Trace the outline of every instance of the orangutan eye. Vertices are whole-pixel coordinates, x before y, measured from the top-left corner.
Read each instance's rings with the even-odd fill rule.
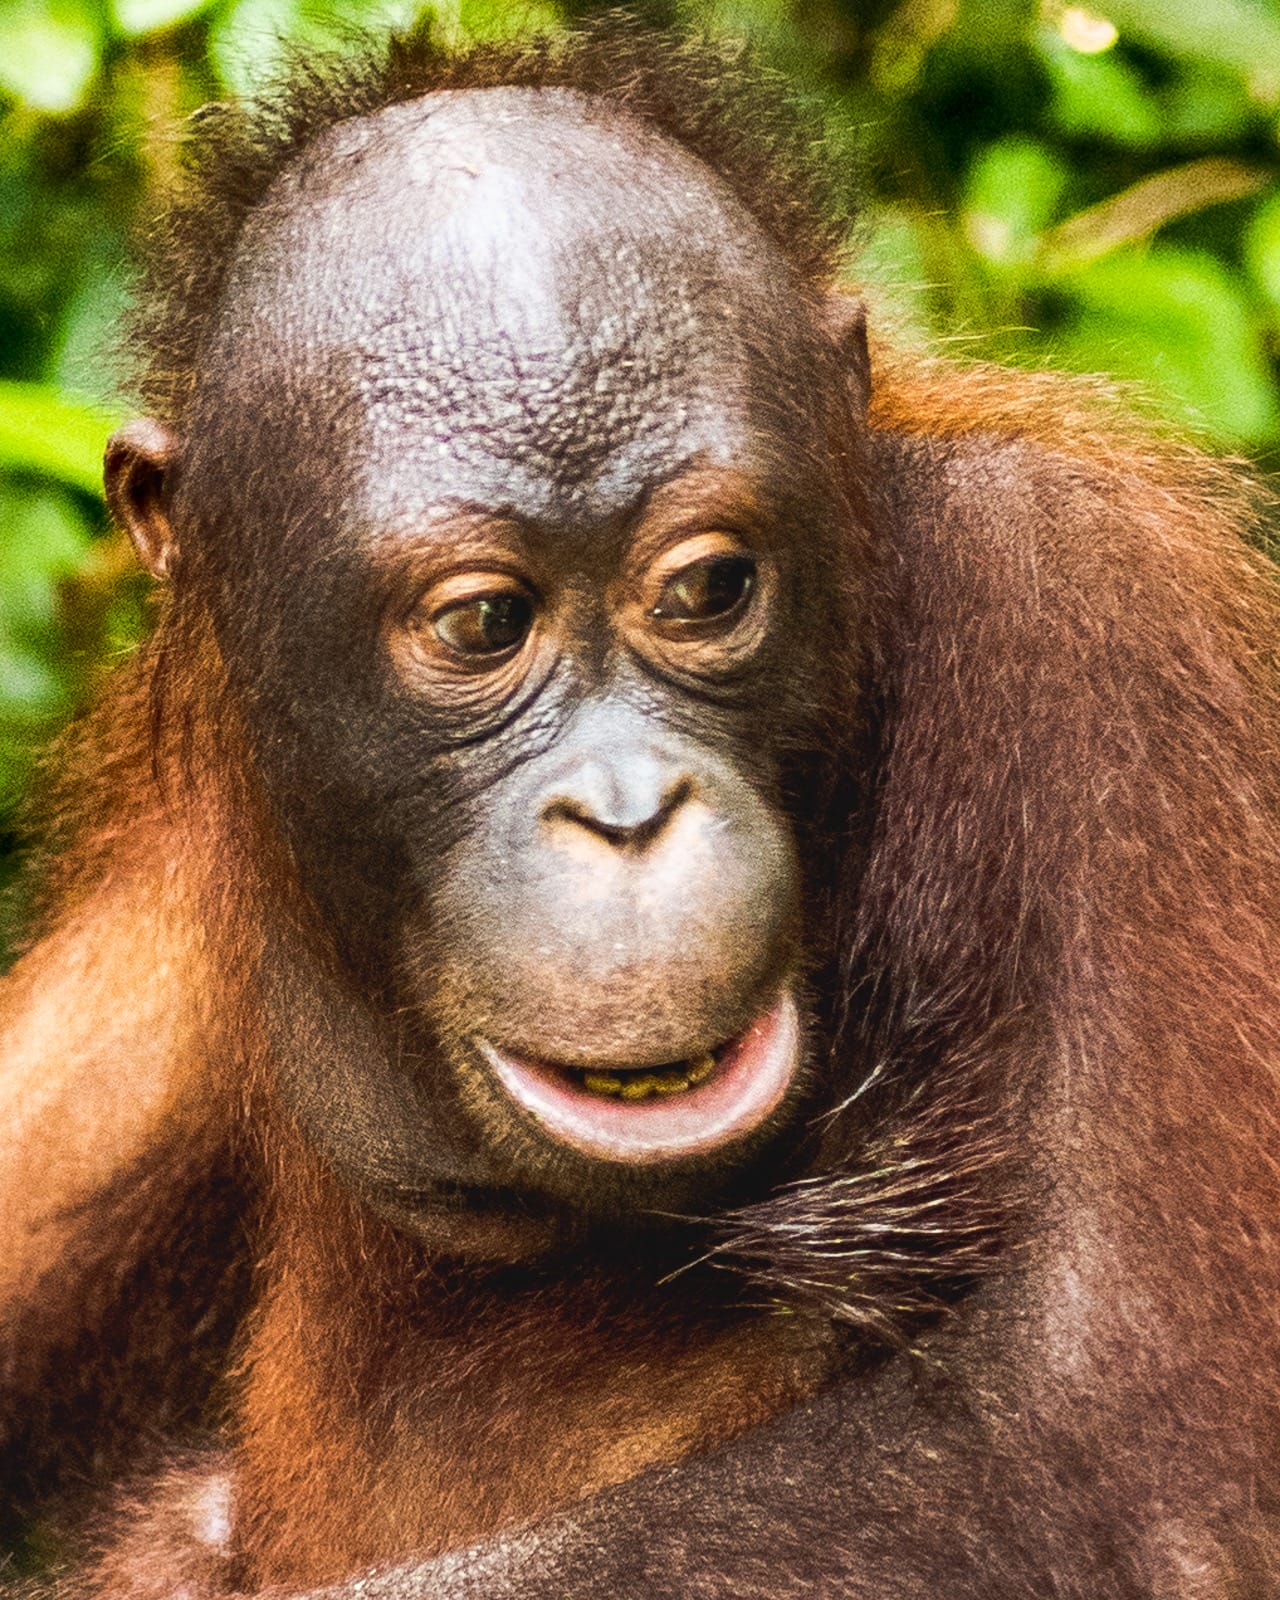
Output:
[[[532,625],[534,614],[533,602],[529,596],[517,590],[497,594],[477,596],[445,607],[434,616],[432,623],[438,638],[457,655],[478,657],[503,654],[517,647],[527,635]]]
[[[751,557],[735,554],[707,556],[682,568],[666,580],[651,615],[660,621],[697,622],[731,617],[745,607],[755,589],[756,567]]]

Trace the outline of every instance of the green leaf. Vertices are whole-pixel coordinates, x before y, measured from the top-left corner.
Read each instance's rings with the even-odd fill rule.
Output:
[[[0,11],[0,87],[35,110],[62,114],[78,108],[98,68],[103,35],[97,7],[71,0],[6,0]]]
[[[1133,381],[1170,399],[1183,414],[1208,428],[1227,446],[1248,448],[1268,443],[1280,432],[1280,412],[1258,329],[1248,302],[1222,263],[1208,253],[1164,245],[1146,252],[1120,251],[1081,270],[1068,281],[1076,305],[1073,325],[1052,344],[1056,355],[1076,370],[1105,372]]]
[[[716,34],[765,42],[785,38],[792,16],[792,8],[787,0],[712,0],[709,5],[684,4],[682,14],[694,27],[700,22]]]
[[[120,419],[94,403],[64,394],[51,386],[0,381],[0,464],[11,469],[47,474],[90,493],[101,494],[102,457],[107,436]]]
[[[1274,309],[1280,313],[1280,192],[1270,197],[1256,212],[1246,232],[1244,244],[1245,262],[1254,281]]]
[[[66,576],[78,567],[90,543],[84,521],[67,495],[56,488],[27,489],[0,479],[0,512],[6,535],[0,546],[0,614],[12,620],[16,615],[38,620],[43,627],[51,620],[52,612],[43,600],[32,599],[33,594],[45,595],[45,587],[54,576]],[[25,591],[25,583],[36,587]]]
[[[1189,66],[1183,65],[1172,84],[1159,96],[1165,115],[1164,137],[1167,142],[1206,144],[1214,141],[1234,143],[1246,133],[1259,114],[1239,74],[1204,62]]]
[[[90,544],[90,533],[71,500],[56,490],[25,491],[0,485],[0,512],[6,535],[0,550],[0,744],[37,738],[51,719],[69,711],[72,700],[71,674],[61,657],[58,629],[58,585],[81,565]],[[19,761],[11,768],[11,777],[19,774],[23,763]]]
[[[327,43],[328,25],[333,21],[327,7],[307,4],[304,0],[236,0],[212,27],[209,43],[209,57],[225,84],[238,94],[251,94],[279,71],[284,54],[290,45]]]
[[[462,30],[469,38],[477,40],[499,40],[554,32],[563,26],[563,19],[557,7],[549,0],[524,0],[517,8],[507,0],[458,0],[457,19]]]
[[[1057,32],[1045,28],[1038,30],[1037,49],[1049,75],[1053,94],[1051,120],[1068,135],[1094,137],[1125,147],[1145,149],[1159,142],[1163,131],[1160,110],[1130,65],[1114,54],[1087,56],[1070,47]]]
[[[212,0],[113,0],[112,7],[113,18],[119,30],[128,37],[137,37],[187,21],[207,8]]]
[[[970,170],[963,200],[963,219],[966,236],[980,255],[997,267],[1017,267],[1029,263],[1034,256],[1041,231],[1052,221],[1068,177],[1064,166],[1044,145],[1029,139],[1012,136],[1000,139],[982,151]]]
[[[1166,50],[1175,60],[1194,55],[1252,77],[1260,70],[1280,86],[1280,13],[1264,0],[1108,0],[1104,10],[1123,35],[1131,33]]]
[[[112,377],[121,326],[129,301],[129,278],[106,249],[98,249],[82,264],[79,284],[67,303],[43,371],[47,379],[63,393],[74,393],[84,400],[100,397],[109,400],[115,389]]]

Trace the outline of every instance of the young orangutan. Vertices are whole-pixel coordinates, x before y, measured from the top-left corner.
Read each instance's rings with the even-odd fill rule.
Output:
[[[867,341],[859,302],[832,289],[846,228],[820,148],[768,82],[698,46],[604,26],[556,42],[451,55],[414,41],[367,60],[306,70],[261,105],[202,116],[189,181],[153,251],[137,331],[148,420],[120,430],[107,451],[110,504],[166,590],[155,634],[78,738],[65,784],[79,818],[35,942],[3,989],[4,1426],[14,1502],[25,1512],[142,1471],[66,1593],[103,1596],[556,1597],[1194,1597],[1280,1594],[1275,1472],[1280,1371],[1277,608],[1272,574],[1250,550],[1251,492],[1226,469],[1152,439],[1079,385],[903,358]]]

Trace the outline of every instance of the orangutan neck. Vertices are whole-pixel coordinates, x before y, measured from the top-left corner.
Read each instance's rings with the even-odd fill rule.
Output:
[[[793,1405],[818,1389],[833,1359],[829,1334],[799,1319],[729,1311],[695,1316],[681,1280],[662,1286],[643,1272],[565,1276],[463,1272],[422,1261],[415,1274],[403,1271],[406,1243],[313,1175],[307,1207],[280,1214],[273,1262],[288,1263],[269,1278],[245,1364],[236,1517],[240,1545],[262,1553],[237,1579],[245,1589],[320,1584],[411,1549],[426,1554],[465,1546],[723,1440]]]

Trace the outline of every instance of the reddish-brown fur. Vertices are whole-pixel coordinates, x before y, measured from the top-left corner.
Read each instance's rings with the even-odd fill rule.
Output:
[[[108,795],[94,785],[45,928],[3,989],[2,1293],[6,1427],[23,1438],[28,1407],[55,1433],[68,1354],[104,1345],[69,1386],[108,1400],[102,1438],[150,1439],[156,1418],[191,1427],[179,1404],[191,1321],[227,1333],[244,1287],[218,1256],[195,1311],[173,1304],[173,1284],[131,1279],[175,1224],[195,1241],[227,1207],[250,1219],[255,1288],[224,1409],[239,1497],[232,1553],[201,1547],[200,1478],[178,1476],[144,1501],[87,1588],[101,1595],[222,1594],[343,1579],[361,1567],[474,1543],[752,1428],[817,1390],[832,1371],[831,1324],[903,1342],[955,1294],[933,1286],[1018,1263],[1033,1286],[1001,1339],[991,1432],[969,1451],[1045,1510],[1022,1552],[986,1543],[987,1570],[963,1588],[987,1513],[971,1458],[889,1440],[896,1513],[935,1528],[936,1545],[913,1534],[901,1593],[949,1561],[958,1593],[1004,1595],[1048,1571],[1070,1595],[1082,1540],[1126,1537],[1112,1594],[1273,1593],[1275,1396],[1280,1369],[1280,978],[1280,747],[1274,575],[1245,545],[1254,501],[1233,470],[1152,437],[1089,387],[879,353],[874,366],[872,431],[913,437],[925,452],[902,472],[907,495],[946,507],[910,550],[877,525],[886,563],[874,605],[873,674],[893,682],[895,738],[864,882],[833,900],[850,984],[936,1042],[939,1080],[924,1112],[894,1108],[869,1155],[853,1115],[833,1119],[829,1145],[845,1187],[805,1187],[739,1217],[720,1255],[778,1297],[823,1314],[815,1322],[696,1307],[674,1287],[439,1264],[340,1192],[271,1106],[253,982],[260,951],[293,917],[294,893],[258,814],[214,661],[190,616],[172,614],[100,712],[83,748],[115,751]],[[943,1236],[914,1279],[875,1242],[885,1225],[918,1244],[941,1209]],[[883,1547],[848,1529],[829,1593],[863,1572],[875,1593]],[[868,1467],[865,1527],[874,1530],[884,1485]],[[57,1438],[35,1451],[41,1480],[57,1467]],[[1013,1195],[1025,1196],[1026,1229],[1006,1228]],[[148,706],[164,688],[158,760]],[[162,1367],[169,1381],[154,1407],[145,1390]],[[1077,1452],[1093,1465],[1078,1482],[1065,1463]]]
[[[294,1150],[273,1248],[281,1267],[265,1297],[247,1352],[238,1512],[251,1557],[240,1580],[245,1588],[330,1582],[403,1548],[432,1553],[473,1543],[758,1423],[812,1390],[824,1367],[826,1340],[818,1327],[741,1316],[690,1316],[678,1296],[644,1296],[628,1272],[611,1281],[591,1272],[567,1281],[433,1265],[383,1225],[369,1222]],[[344,1330],[370,1317],[385,1331],[375,1342],[351,1341]]]

